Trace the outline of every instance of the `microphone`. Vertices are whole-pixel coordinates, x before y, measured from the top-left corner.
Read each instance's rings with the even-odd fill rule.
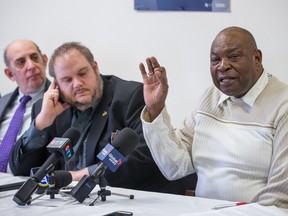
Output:
[[[72,176],[70,172],[62,170],[57,170],[53,172],[52,172],[50,176],[47,176],[47,184],[43,184],[42,182],[42,186],[39,182],[38,184],[41,187],[45,188],[50,185],[51,186],[55,188],[59,189],[68,185],[72,182]],[[20,181],[22,182],[17,182],[8,184],[0,185],[0,192],[8,191],[18,189],[26,182],[24,181]],[[46,179],[46,175],[44,178]],[[52,182],[52,186],[51,184]]]
[[[81,203],[85,200],[97,184],[97,178],[103,176],[106,168],[108,167],[111,171],[115,172],[122,164],[122,163],[126,161],[126,157],[129,153],[133,151],[136,146],[139,142],[140,138],[139,137],[134,130],[126,127],[117,133],[115,137],[112,141],[112,145],[108,143],[101,151],[97,156],[102,162],[99,165],[92,173],[91,176],[85,175],[71,191],[71,195]]]
[[[70,128],[63,134],[62,138],[56,137],[48,144],[47,149],[52,153],[49,157],[34,175],[25,182],[16,193],[12,199],[19,205],[25,205],[31,203],[31,197],[37,188],[39,183],[43,179],[45,175],[53,170],[54,166],[59,160],[62,156],[65,162],[69,161],[74,154],[73,147],[77,142],[80,136],[80,132],[74,128]]]
[[[48,191],[46,190],[50,188],[52,188],[55,190],[57,190],[68,185],[72,182],[72,176],[70,172],[69,171],[61,170],[55,170],[57,171],[53,171],[46,175],[45,176],[38,184],[37,191],[36,189],[35,194],[42,194]],[[31,168],[34,169],[38,169],[36,168]]]
[[[8,191],[18,189],[26,182],[24,181],[20,181],[22,182],[9,183],[11,184],[0,185],[0,192]]]
[[[48,182],[49,182],[49,186],[52,187],[59,189],[68,185],[72,182],[72,176],[70,172],[69,171],[61,170],[55,170],[57,171],[53,171],[50,176]]]

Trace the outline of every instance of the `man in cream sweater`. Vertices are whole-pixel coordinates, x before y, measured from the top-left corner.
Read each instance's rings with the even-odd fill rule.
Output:
[[[284,208],[288,208],[288,117],[288,86],[264,70],[262,63],[262,53],[257,47],[254,37],[248,30],[238,27],[229,27],[219,32],[212,44],[210,56],[210,70],[214,85],[205,91],[198,106],[184,122],[183,129],[175,130],[170,122],[170,118],[165,105],[165,100],[168,93],[168,83],[165,68],[160,65],[155,57],[146,58],[147,70],[141,62],[140,67],[144,84],[144,94],[146,106],[143,110],[141,115],[144,135],[153,157],[162,173],[170,180],[177,179],[192,173],[197,172],[198,178],[195,196],[233,201],[256,202],[263,205],[273,205]]]

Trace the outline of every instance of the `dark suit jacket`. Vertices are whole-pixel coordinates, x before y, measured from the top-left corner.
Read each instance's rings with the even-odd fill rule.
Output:
[[[3,120],[7,110],[10,105],[10,104],[16,99],[14,98],[18,96],[18,86],[14,91],[7,94],[0,98],[0,124],[1,124]]]
[[[17,97],[19,93],[19,88],[17,87],[14,91],[7,94],[1,97],[0,98],[0,124],[1,124],[8,108],[15,99],[15,97]],[[50,82],[47,78],[46,81],[44,91],[45,92],[48,88],[50,84]]]
[[[123,80],[114,76],[102,76],[104,85],[103,93],[101,101],[97,107],[87,138],[87,150],[86,155],[87,167],[98,162],[97,155],[107,143],[111,143],[111,133],[126,127],[133,129],[140,137],[140,141],[134,151],[129,154],[126,162],[114,173],[107,169],[105,174],[108,184],[115,187],[122,187],[134,189],[175,193],[183,194],[185,189],[193,187],[194,177],[189,177],[185,180],[169,181],[162,175],[154,161],[145,142],[142,131],[142,126],[140,118],[140,114],[145,104],[143,97],[143,84],[136,82]],[[10,159],[10,168],[15,175],[29,175],[31,167],[41,166],[48,156],[48,152],[45,147],[34,151],[26,152],[21,148],[26,135],[25,133],[17,142],[14,148],[13,153]],[[52,126],[44,130],[48,134],[46,146],[54,137],[61,137],[71,126],[72,114],[72,110],[68,109],[58,116]],[[34,120],[41,109],[42,101],[39,101],[33,105],[32,117]],[[27,144],[33,141],[33,136]]]
[[[15,99],[18,95],[19,93],[19,89],[18,87],[12,92],[7,94],[0,98],[0,124],[1,124],[9,107],[11,104]],[[48,88],[51,82],[47,79],[46,80],[44,90],[44,92],[47,91]],[[11,153],[12,155],[12,152]]]

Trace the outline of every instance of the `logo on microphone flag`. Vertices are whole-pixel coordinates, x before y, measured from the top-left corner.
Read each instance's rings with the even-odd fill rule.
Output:
[[[111,144],[107,144],[101,151],[97,156],[97,158],[101,160],[111,171],[115,172],[126,160],[126,158],[115,149]]]
[[[74,154],[74,151],[69,138],[56,137],[48,144],[47,148],[51,153],[54,152],[60,152],[63,157],[64,161],[67,162],[69,161]]]

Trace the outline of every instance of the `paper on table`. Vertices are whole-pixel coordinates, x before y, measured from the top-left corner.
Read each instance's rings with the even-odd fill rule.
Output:
[[[185,216],[211,216],[232,216],[230,215],[237,216],[276,216],[274,215],[281,216],[287,216],[288,214],[274,206],[263,206],[256,203],[251,203],[253,204],[249,204],[232,207],[226,208],[225,209],[213,210],[206,212],[199,213],[183,214],[180,215]]]

